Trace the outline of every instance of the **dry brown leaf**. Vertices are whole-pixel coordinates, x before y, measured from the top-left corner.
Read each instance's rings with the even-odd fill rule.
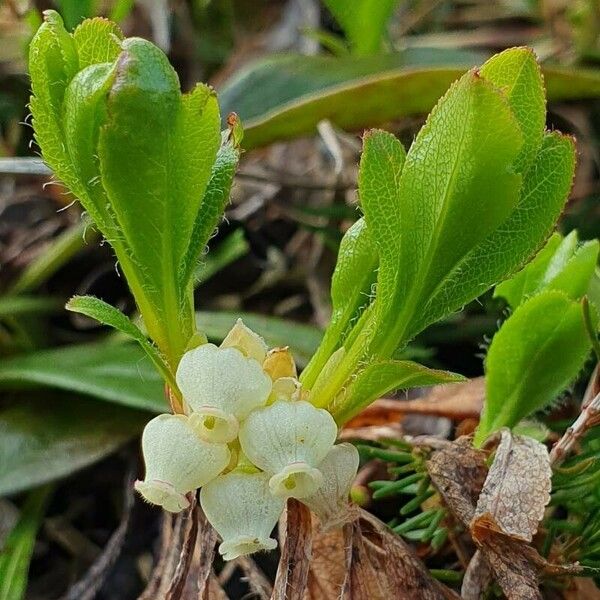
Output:
[[[527,541],[531,541],[544,514],[544,510],[550,499],[552,470],[547,449],[543,444],[531,438],[523,436],[513,436],[509,429],[501,431],[501,439],[496,451],[493,463],[490,468],[476,506],[474,520],[471,527],[473,536],[475,532],[474,527],[478,519],[487,515],[491,516],[496,524],[505,534]]]
[[[342,529],[338,528],[325,532],[320,531],[318,520],[313,514],[313,540],[312,557],[309,570],[307,588],[305,593],[304,600],[339,600],[346,572],[345,565],[345,558],[344,537]]]
[[[543,560],[536,550],[524,541],[505,534],[498,526],[490,515],[488,514],[477,519],[473,529],[472,534],[485,559],[490,570],[505,594],[508,600],[542,600],[539,590],[538,571],[536,564]]]
[[[286,512],[285,540],[282,545],[281,554],[271,600],[302,600],[307,586],[312,544],[312,523],[311,514],[308,508],[296,500],[289,499]]]
[[[467,528],[475,513],[475,506],[485,480],[487,473],[485,461],[486,455],[481,451],[474,449],[469,437],[461,437],[454,442],[433,453],[427,464],[429,473],[432,481],[442,496],[445,502],[463,525]]]
[[[428,415],[445,417],[455,421],[459,421],[468,418],[478,418],[482,409],[485,392],[485,381],[483,377],[479,377],[466,382],[434,386],[422,397],[410,400],[380,399],[374,402],[362,412],[351,420],[345,427],[352,428],[391,424],[402,421],[405,415],[410,414]]]
[[[450,446],[434,453],[427,464],[432,481],[442,496],[446,504],[463,525],[468,528],[475,514],[475,506],[486,477],[485,454],[473,448],[469,438],[459,438]],[[496,528],[497,533],[501,534],[501,539],[497,541],[488,528],[488,536],[484,535],[484,529],[489,523],[489,514],[477,520],[478,545],[489,568],[509,600],[534,600],[540,598],[538,589],[537,572],[531,563],[525,559],[525,553],[519,551],[524,547],[536,551],[522,541],[505,536]],[[474,595],[483,586],[485,577],[474,581],[475,572],[470,575]],[[471,594],[471,590],[466,590],[466,583],[463,587],[463,593]]]
[[[460,597],[454,592],[431,577],[429,572],[410,546],[397,536],[384,524],[368,512],[361,510],[359,520],[345,526],[346,566],[347,572],[341,596],[341,600],[387,600],[391,599],[416,600],[456,600]]]
[[[403,436],[403,430],[401,425],[396,423],[390,425],[350,428],[344,427],[337,438],[341,441],[347,441],[354,440],[371,441],[376,442],[387,439],[395,439]]]
[[[564,600],[600,600],[600,591],[594,582],[594,580],[590,578],[574,578],[571,587],[563,593]]]
[[[492,581],[492,575],[487,563],[481,551],[477,550],[471,559],[465,572],[462,583],[461,592],[461,596],[462,600],[479,600],[483,597],[485,592]]]

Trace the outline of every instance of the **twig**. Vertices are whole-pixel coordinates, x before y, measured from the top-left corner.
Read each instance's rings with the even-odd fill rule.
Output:
[[[553,466],[556,466],[562,462],[571,451],[576,443],[583,437],[588,430],[595,426],[600,424],[600,394],[597,394],[587,406],[583,407],[581,413],[575,421],[565,432],[559,441],[555,444],[550,453],[550,461]]]

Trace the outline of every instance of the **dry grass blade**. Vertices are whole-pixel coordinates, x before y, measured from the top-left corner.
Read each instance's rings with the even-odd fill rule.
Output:
[[[244,578],[247,582],[253,594],[261,600],[269,600],[273,592],[273,587],[270,582],[255,562],[254,560],[247,556],[240,556],[235,562],[244,573]]]
[[[310,512],[308,508],[296,500],[290,499],[287,506],[286,517],[285,537],[271,600],[302,600],[307,586],[312,547],[312,521]]]
[[[386,525],[366,511],[361,511],[361,518],[345,527],[346,545],[346,565],[347,573],[341,596],[342,600],[388,600],[392,598],[400,598],[408,600],[441,600],[458,599],[458,595],[435,580],[410,546],[388,529]]]
[[[174,574],[166,594],[165,600],[179,600],[182,596],[190,566],[192,561],[198,532],[198,511],[196,494],[189,494],[190,506],[184,513],[184,529],[183,542],[177,566]]]
[[[197,567],[194,570],[196,574],[197,581],[198,597],[201,600],[207,600],[210,596],[212,566],[215,553],[215,547],[217,540],[217,534],[214,528],[210,524],[201,510],[198,510],[198,540],[196,550]]]
[[[501,439],[477,503],[474,519],[471,525],[473,535],[476,530],[477,522],[480,518],[491,517],[503,532],[513,537],[530,542],[536,532],[550,498],[552,472],[546,447],[534,439],[522,436],[514,436],[506,429],[501,432]]]
[[[132,508],[135,501],[133,483],[135,478],[132,469],[130,469],[124,483],[124,500],[121,520],[117,528],[113,533],[99,556],[81,580],[71,587],[62,600],[92,600],[100,589],[111,567],[119,556],[128,530]]]
[[[161,533],[161,545],[158,560],[153,570],[149,581],[144,591],[138,598],[138,600],[152,600],[158,597],[158,592],[160,588],[166,566],[173,551],[173,541],[175,537],[175,521],[172,514],[164,511],[162,516]]]
[[[313,541],[312,558],[309,570],[307,588],[303,600],[339,600],[346,573],[345,562],[344,536],[342,529],[335,529],[325,532],[319,530],[318,520],[313,515]]]

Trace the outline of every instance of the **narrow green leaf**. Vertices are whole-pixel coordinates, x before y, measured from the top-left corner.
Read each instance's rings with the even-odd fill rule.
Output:
[[[545,134],[540,152],[526,176],[517,207],[503,224],[470,252],[449,272],[441,276],[436,289],[431,298],[412,324],[411,329],[414,335],[430,324],[458,309],[522,267],[542,245],[553,229],[566,201],[571,186],[575,163],[575,150],[573,140],[556,132]]]
[[[82,394],[114,403],[153,412],[163,412],[167,409],[163,382],[153,366],[137,345],[101,343],[78,345],[34,352],[3,360],[0,364],[0,388],[14,390],[42,387],[49,387]]]
[[[238,228],[221,241],[215,246],[211,246],[210,252],[206,254],[198,264],[195,270],[193,278],[197,285],[205,282],[238,259],[248,254],[250,250],[250,246],[245,236],[243,228]]]
[[[123,34],[117,24],[104,18],[95,18],[86,20],[77,26],[73,34],[73,37],[77,51],[80,70],[92,65],[99,63],[113,62],[118,56],[121,50],[120,42],[123,38]]]
[[[198,329],[204,332],[209,339],[219,342],[223,340],[238,318],[242,319],[247,326],[262,336],[270,347],[289,346],[297,362],[301,366],[305,365],[317,348],[323,334],[315,327],[279,318],[250,313],[201,311],[196,313],[196,318]]]
[[[514,310],[527,296],[531,296],[538,289],[548,265],[551,259],[562,240],[562,236],[557,232],[553,233],[544,246],[531,261],[524,268],[511,278],[504,281],[497,285],[494,291],[494,297],[503,297]]]
[[[430,369],[420,364],[408,361],[395,361],[392,360],[373,364],[362,370],[351,383],[345,395],[336,400],[329,408],[338,423],[343,424],[360,412],[373,401],[392,391],[417,387],[464,381],[466,379],[461,375],[445,371]]]
[[[41,401],[21,399],[17,404],[0,410],[0,496],[16,493],[66,476],[108,455],[141,431],[149,414],[78,398],[47,398]]]
[[[350,324],[358,315],[363,307],[371,301],[372,289],[376,276],[375,272],[378,262],[377,249],[368,230],[365,220],[361,218],[346,232],[340,243],[336,265],[331,284],[332,312],[329,324],[318,349],[301,375],[301,380],[307,388],[311,389],[318,375],[329,358],[342,342]]]
[[[63,303],[59,299],[50,297],[40,296],[15,296],[8,295],[0,297],[0,318],[14,317],[26,314],[41,314],[54,313],[59,311]]]
[[[195,221],[188,248],[180,266],[180,285],[187,286],[194,280],[194,274],[200,257],[205,249],[208,242],[223,217],[224,210],[229,201],[231,187],[233,179],[239,160],[239,149],[227,140],[218,151],[207,188]]]
[[[406,158],[406,153],[400,141],[393,135],[387,132],[374,130],[367,133],[363,139],[363,151],[360,164],[359,181],[360,201],[370,233],[377,247],[379,258],[379,266],[377,276],[377,311],[374,327],[382,327],[389,322],[389,313],[397,313],[398,308],[395,296],[398,284],[399,271],[404,267],[399,265],[399,260],[402,255],[402,240],[403,216],[407,208],[402,205],[402,198],[400,194],[400,178]]]
[[[165,380],[175,390],[176,384],[164,360],[155,346],[149,341],[144,333],[124,314],[116,308],[98,298],[91,296],[74,296],[66,305],[66,309],[78,313],[83,314],[117,330],[137,341],[148,357]]]
[[[351,4],[344,0],[324,0],[324,3],[334,16],[344,31],[355,54],[360,55],[374,54],[381,50],[388,23],[399,0],[354,0]]]
[[[60,179],[78,196],[82,187],[75,176],[65,145],[62,124],[62,105],[66,87],[76,72],[78,61],[73,40],[65,30],[59,15],[53,11],[46,11],[44,22],[32,40],[29,51],[29,70],[31,79],[32,95],[30,102],[30,108],[33,118],[32,122],[35,133],[35,140],[43,152],[44,159]]]
[[[44,486],[30,493],[24,503],[18,522],[9,534],[0,551],[0,600],[22,600],[25,596],[27,587],[29,567],[38,530],[41,525],[47,503],[52,491],[52,486]]]
[[[586,333],[581,303],[572,300],[561,291],[544,291],[521,304],[503,325],[493,339],[486,358],[486,398],[480,424],[474,441],[479,445],[492,433],[505,426],[512,427],[524,418],[552,402],[570,383],[577,375],[590,351],[591,343]]]
[[[511,307],[515,308],[527,298],[542,290],[553,289],[562,291],[574,300],[580,300],[587,292],[596,268],[599,250],[599,244],[597,240],[579,244],[577,232],[573,231],[563,239],[558,233],[551,237],[548,243],[540,252],[525,268],[512,278],[497,286],[495,296],[504,297],[509,303]]]
[[[252,149],[278,141],[315,133],[319,120],[328,119],[342,129],[356,131],[378,126],[406,116],[427,114],[452,83],[473,65],[482,63],[487,57],[479,53],[430,48],[409,48],[401,52],[369,57],[343,57],[286,55],[271,56],[249,64],[226,82],[220,92],[223,112],[236,111],[245,123],[244,149]],[[548,99],[555,101],[600,97],[600,69],[562,68],[546,64],[543,70]]]
[[[381,330],[375,333],[371,348],[381,356],[389,356],[399,343],[408,341],[410,328],[416,313],[420,313],[441,279],[480,243],[506,220],[517,203],[522,179],[514,171],[514,162],[522,146],[520,130],[504,97],[475,72],[470,72],[453,85],[433,111],[408,152],[398,187],[398,205],[401,211],[396,217],[401,227],[394,233],[400,240],[397,262],[397,277],[393,297],[386,298],[396,312],[396,320],[389,331]]]
[[[511,48],[494,56],[483,65],[480,70],[481,75],[504,92],[521,128],[523,136],[523,146],[516,162],[518,172],[522,173],[526,172],[538,153],[542,140],[545,123],[545,96],[541,71],[540,67],[533,52],[530,48]]]
[[[63,16],[66,24],[69,29],[75,28],[78,23],[84,19],[93,15],[93,0],[58,0],[58,5]]]

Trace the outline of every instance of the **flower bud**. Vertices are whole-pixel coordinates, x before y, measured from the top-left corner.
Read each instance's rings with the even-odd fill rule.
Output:
[[[217,531],[223,540],[219,547],[219,552],[226,561],[261,550],[273,550],[278,544],[270,535],[283,510],[284,500],[271,494],[269,488],[269,476],[264,473],[249,473],[241,471],[234,471],[216,478],[202,488],[200,494],[201,506],[208,520]]]
[[[295,377],[282,377],[273,382],[272,388],[268,403],[271,404],[278,400],[289,401],[298,400],[301,393],[301,384]]]
[[[241,318],[238,318],[234,326],[229,332],[221,344],[220,348],[234,347],[241,351],[246,357],[255,359],[260,364],[264,362],[267,352],[267,346],[263,338],[246,326],[243,322]]]
[[[288,347],[281,347],[270,350],[263,363],[263,370],[270,376],[273,381],[283,377],[297,377],[297,371],[294,359]]]
[[[285,498],[289,497],[302,498],[314,494],[322,482],[322,474],[316,467],[325,457],[333,445],[337,434],[337,427],[331,415],[323,409],[318,409],[304,401],[291,402],[277,401],[272,405],[253,411],[240,428],[239,438],[242,449],[251,462],[271,475],[269,485],[273,494]]]
[[[182,415],[163,414],[156,417],[147,424],[142,435],[142,446],[146,468],[146,478],[142,481],[136,481],[135,488],[148,502],[158,505],[171,512],[179,512],[190,504],[185,495],[215,478],[229,464],[230,452],[226,444],[210,444],[200,440],[189,425],[188,418]]]
[[[212,344],[206,344],[184,354],[177,369],[176,380],[186,402],[191,409],[190,425],[202,439],[209,442],[226,443],[236,439],[240,423],[252,410],[265,404],[271,390],[271,381],[256,360],[244,356],[241,351],[235,348],[218,348]]]
[[[316,514],[321,522],[321,526],[325,530],[341,525],[351,517],[348,499],[351,487],[356,475],[359,464],[359,454],[355,446],[349,443],[343,443],[334,446],[319,465],[319,469],[323,475],[323,485],[312,495],[303,499],[302,502]]]

